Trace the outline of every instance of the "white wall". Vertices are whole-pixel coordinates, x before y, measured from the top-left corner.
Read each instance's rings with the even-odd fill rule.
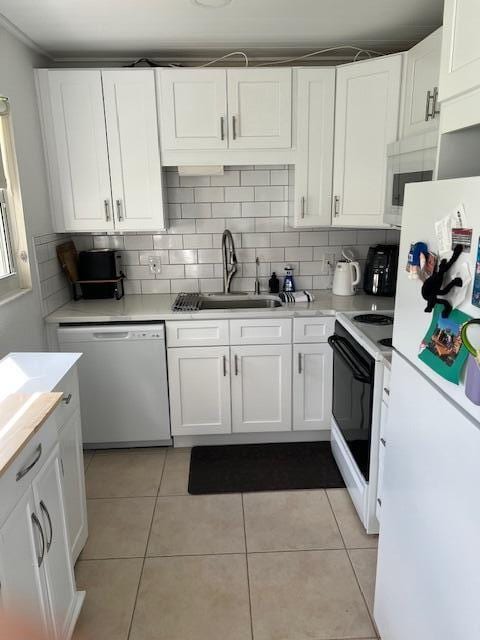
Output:
[[[47,61],[31,50],[0,26],[0,94],[8,97],[11,103],[14,134],[28,238],[34,291],[0,307],[0,356],[15,350],[39,350],[45,348],[44,331],[41,311],[38,280],[35,267],[32,238],[35,235],[50,233],[51,229],[47,184],[34,81],[33,68],[46,65]]]

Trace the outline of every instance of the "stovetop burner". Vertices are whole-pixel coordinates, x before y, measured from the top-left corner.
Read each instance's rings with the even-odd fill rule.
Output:
[[[392,338],[384,338],[384,339],[377,340],[379,344],[386,347],[393,347],[392,340]]]
[[[353,317],[353,321],[360,323],[380,326],[391,325],[393,324],[393,317],[381,314],[361,314]]]

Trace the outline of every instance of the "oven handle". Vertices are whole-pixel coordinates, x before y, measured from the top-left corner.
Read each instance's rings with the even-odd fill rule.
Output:
[[[363,373],[352,358],[352,357],[344,347],[340,346],[344,340],[342,337],[334,335],[329,337],[328,338],[328,343],[334,352],[339,355],[344,362],[352,371],[354,379],[362,383],[367,384],[371,384],[371,378]]]

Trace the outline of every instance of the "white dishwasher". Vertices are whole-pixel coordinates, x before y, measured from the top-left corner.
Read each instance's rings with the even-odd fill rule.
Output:
[[[100,325],[63,325],[58,328],[58,339],[61,352],[79,352],[83,354],[78,363],[83,439],[86,448],[143,446],[171,444],[164,324],[139,324],[119,323]]]

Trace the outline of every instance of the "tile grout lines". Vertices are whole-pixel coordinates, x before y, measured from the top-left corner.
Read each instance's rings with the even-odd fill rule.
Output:
[[[363,601],[365,605],[369,619],[370,619],[375,634],[378,638],[378,634],[375,622],[368,606],[364,593],[362,589],[354,567],[349,553],[350,549],[348,549],[343,535],[340,527],[334,510],[332,505],[327,491],[325,491],[326,496],[331,510],[341,537],[345,547],[345,551],[350,565],[352,570]]]
[[[246,573],[249,604],[250,626],[251,638],[254,640],[254,638],[252,608],[251,596],[250,581],[249,571],[248,550],[246,530],[246,523],[244,501],[244,495],[242,492],[241,494],[242,513],[243,519],[244,539],[245,547]]]
[[[141,584],[143,576],[144,568],[147,555],[148,546],[151,534],[153,523],[155,516],[158,496],[165,471],[167,456],[167,452],[166,450],[163,462],[162,471],[155,500],[154,508],[153,509],[149,528],[147,537],[142,565],[140,573],[133,606],[126,640],[129,640],[131,635],[133,623]]]

